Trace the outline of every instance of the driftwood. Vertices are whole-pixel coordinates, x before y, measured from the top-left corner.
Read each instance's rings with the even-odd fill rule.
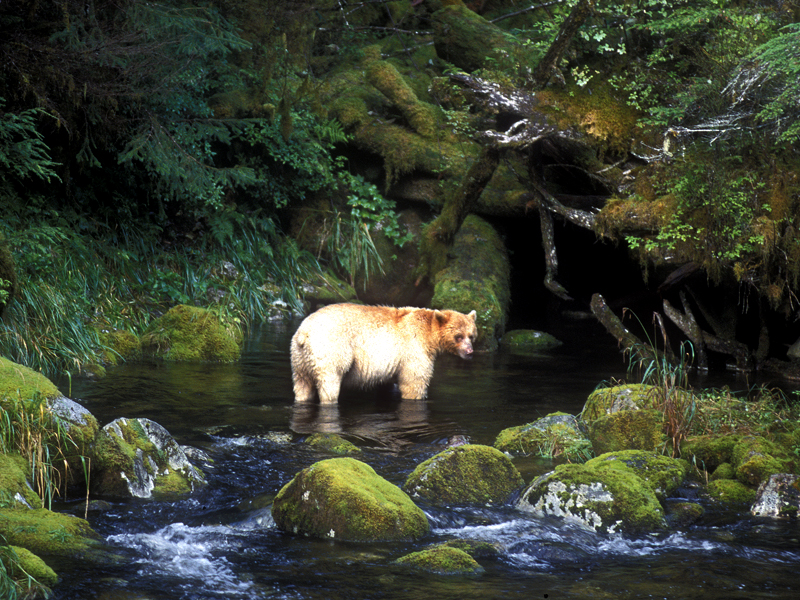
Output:
[[[626,351],[635,348],[639,358],[658,360],[658,355],[651,345],[644,342],[626,328],[620,319],[608,306],[605,300],[601,294],[595,293],[592,297],[590,305],[592,312],[598,320],[606,329],[609,333],[617,339],[620,346]]]

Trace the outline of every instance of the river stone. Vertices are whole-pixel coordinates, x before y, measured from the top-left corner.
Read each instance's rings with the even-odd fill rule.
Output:
[[[311,537],[363,542],[416,540],[427,534],[430,529],[427,517],[400,488],[381,477],[367,464],[349,457],[342,457],[320,461],[301,471],[279,491],[273,502],[272,513],[276,525],[284,531]]]
[[[456,504],[502,504],[525,483],[519,472],[508,457],[498,450],[489,446],[468,444],[449,448],[418,465],[408,478],[403,489],[414,498],[419,497],[434,505],[445,506]]]
[[[96,495],[111,497],[131,497],[148,498],[154,495],[172,495],[189,493],[197,486],[205,483],[202,472],[190,464],[183,449],[161,425],[145,418],[133,419],[119,418],[102,428],[97,438],[92,466],[91,489]]]
[[[534,330],[525,330],[521,329],[509,331],[503,335],[500,341],[500,346],[511,351],[524,353],[549,350],[562,346],[562,342],[550,334],[545,332]]]
[[[609,468],[617,468],[621,465],[632,470],[652,488],[658,498],[662,501],[676,491],[688,475],[690,466],[686,460],[672,458],[653,452],[638,450],[625,450],[606,453],[591,460],[586,463],[586,467]]]
[[[800,510],[800,476],[786,473],[778,473],[771,476],[759,486],[754,504],[751,508],[751,513],[756,516],[760,516],[788,518],[796,518]]]
[[[638,410],[621,410],[596,418],[588,423],[588,435],[593,450],[596,455],[600,455],[610,452],[629,449],[653,451],[661,447],[664,443],[662,431],[663,423],[663,416],[659,411],[648,409]]]
[[[665,528],[664,512],[652,488],[631,469],[624,465],[614,468],[599,468],[595,465],[566,464],[557,466],[555,470],[536,479],[524,491],[516,507],[540,516],[548,515],[562,518],[598,532],[611,533],[622,531],[633,533],[642,533]]]
[[[709,482],[706,488],[706,494],[718,503],[731,508],[738,508],[744,505],[752,505],[756,498],[756,490],[748,486],[737,480],[723,479],[719,479]]]
[[[745,436],[734,447],[731,454],[731,461],[736,474],[736,478],[743,483],[753,486],[757,486],[774,474],[792,471],[792,461],[777,444],[761,436]]]
[[[641,384],[628,384],[607,388],[598,388],[590,394],[581,413],[581,417],[585,422],[590,422],[602,416],[612,414],[622,410],[635,410],[652,407],[654,399],[660,391],[658,387]]]
[[[441,575],[476,575],[484,572],[484,568],[468,553],[460,549],[449,546],[440,545],[435,547],[412,553],[395,560],[396,564],[409,566],[416,569]]]
[[[141,337],[142,353],[147,356],[159,358],[170,361],[193,361],[234,362],[240,358],[242,337],[241,332],[232,326],[226,326],[217,315],[207,309],[184,305],[172,307],[168,312],[151,323]]]
[[[494,443],[494,447],[501,451],[514,456],[520,456],[537,455],[549,457],[565,456],[569,460],[578,461],[585,460],[590,442],[582,432],[576,417],[560,412],[550,414],[534,422],[504,429],[498,435]]]
[[[352,443],[346,440],[339,435],[334,433],[317,432],[307,438],[306,443],[316,449],[331,453],[331,454],[344,455],[361,453],[361,449],[356,446]]]

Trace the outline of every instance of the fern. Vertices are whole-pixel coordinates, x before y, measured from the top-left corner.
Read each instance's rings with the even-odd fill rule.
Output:
[[[5,180],[9,175],[19,179],[36,178],[49,182],[51,178],[59,179],[54,169],[58,164],[50,159],[49,150],[36,126],[36,117],[46,113],[39,109],[29,109],[17,114],[11,113],[6,113],[0,116],[0,173],[6,173],[1,179]],[[0,112],[5,105],[5,99],[0,96]]]

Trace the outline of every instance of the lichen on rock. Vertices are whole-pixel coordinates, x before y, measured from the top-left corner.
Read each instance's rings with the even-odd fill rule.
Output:
[[[520,474],[509,458],[497,449],[487,446],[470,444],[449,448],[418,465],[406,480],[403,489],[413,497],[418,497],[434,505],[475,504],[501,504],[507,501],[524,483]]]
[[[381,477],[367,464],[349,457],[343,457],[320,461],[301,471],[279,491],[273,502],[272,515],[277,526],[285,532],[313,537],[362,542],[416,540],[429,533],[430,527],[426,516],[400,488]]]

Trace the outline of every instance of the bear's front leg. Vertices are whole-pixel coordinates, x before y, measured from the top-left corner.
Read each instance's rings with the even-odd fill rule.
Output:
[[[415,372],[408,369],[405,369],[398,374],[398,386],[402,399],[422,399],[426,398],[431,375],[424,373]]]

